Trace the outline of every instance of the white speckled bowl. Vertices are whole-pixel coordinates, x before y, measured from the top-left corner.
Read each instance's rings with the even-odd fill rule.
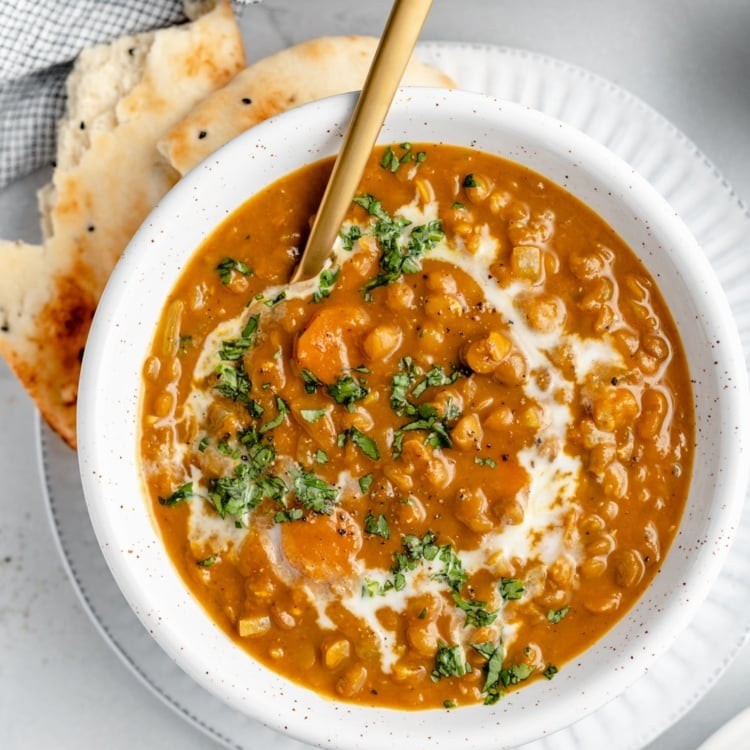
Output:
[[[720,571],[744,497],[748,465],[748,389],[743,355],[728,305],[712,270],[691,234],[665,201],[624,162],[583,134],[538,112],[476,94],[432,89],[405,89],[398,94],[381,136],[381,142],[422,141],[472,146],[523,163],[570,190],[604,217],[642,259],[659,283],[682,334],[694,383],[698,442],[690,496],[679,534],[662,568],[642,599],[605,638],[563,669],[553,681],[537,681],[492,707],[476,706],[453,711],[402,712],[331,702],[276,675],[239,650],[210,619],[186,588],[168,558],[147,507],[139,478],[136,438],[141,371],[165,298],[192,254],[219,222],[258,190],[289,171],[335,152],[355,101],[354,95],[343,95],[304,106],[266,122],[241,135],[197,167],[164,198],[137,233],[114,272],[97,311],[84,358],[78,415],[80,469],[91,519],[105,557],[123,593],[146,628],[177,663],[199,683],[231,705],[266,724],[324,748],[497,748],[514,746],[560,729],[613,698],[645,671],[693,617]]]

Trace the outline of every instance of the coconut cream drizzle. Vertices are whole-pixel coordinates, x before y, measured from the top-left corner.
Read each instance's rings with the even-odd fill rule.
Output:
[[[515,305],[518,297],[531,289],[527,282],[516,282],[502,287],[488,270],[497,257],[498,243],[485,224],[481,231],[479,249],[473,254],[442,241],[425,257],[450,264],[470,275],[483,289],[487,304],[511,324],[506,332],[528,363],[529,371],[544,370],[548,375],[546,387],[541,388],[532,376],[522,386],[526,395],[537,402],[543,411],[542,427],[534,444],[518,453],[516,459],[529,475],[528,497],[523,522],[486,533],[477,549],[457,551],[466,570],[471,574],[483,569],[498,572],[512,561],[523,564],[535,561],[548,566],[565,553],[576,562],[582,558],[581,544],[576,535],[566,531],[565,521],[576,506],[576,493],[582,467],[580,459],[565,452],[567,430],[573,415],[559,393],[571,395],[576,384],[568,381],[553,361],[552,352],[563,345],[571,352],[576,382],[580,384],[597,365],[622,365],[622,359],[607,335],[599,339],[584,339],[575,334],[539,332],[530,327]],[[263,548],[284,582],[302,586],[316,609],[320,627],[335,628],[326,610],[334,598],[372,631],[380,647],[382,669],[389,673],[401,653],[394,634],[383,627],[376,613],[384,607],[403,613],[411,596],[446,593],[446,585],[432,578],[434,563],[424,562],[407,575],[407,586],[401,591],[391,590],[382,596],[364,597],[358,585],[344,596],[319,587],[312,589],[284,559],[278,524],[261,531]],[[238,338],[251,315],[274,315],[274,309],[259,299],[240,315],[219,324],[206,339],[195,369],[194,386],[185,403],[183,418],[192,418],[202,424],[212,397],[201,382],[214,372],[222,340]],[[247,530],[235,528],[232,521],[221,519],[207,507],[209,502],[196,497],[191,504],[189,532],[192,543],[222,547],[240,544]],[[420,207],[416,200],[394,212],[412,221],[412,228],[438,218],[438,202],[432,202]],[[284,287],[287,299],[308,298],[318,288],[316,279]],[[500,612],[494,626],[508,644],[514,637],[518,626],[506,617],[500,601]],[[332,266],[344,264],[359,250],[359,240],[347,252],[339,239],[332,250]],[[463,627],[463,614],[456,608],[453,629],[454,643],[465,646],[471,630]],[[390,574],[387,570],[365,569],[362,576],[383,583]],[[190,466],[191,478],[197,488],[203,476],[198,466]],[[342,475],[338,486],[350,491],[355,479]],[[265,297],[272,298],[283,289],[269,289]],[[184,453],[180,446],[175,446],[175,453]]]

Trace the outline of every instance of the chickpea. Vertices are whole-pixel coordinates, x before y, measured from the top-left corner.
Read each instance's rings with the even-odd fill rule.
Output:
[[[457,422],[452,431],[452,437],[455,444],[461,449],[465,451],[472,449],[478,450],[481,446],[481,442],[483,437],[483,430],[479,418],[475,413],[471,413],[464,416]]]
[[[350,698],[360,692],[364,688],[367,678],[367,669],[361,664],[356,664],[349,668],[338,681],[336,685],[336,690],[339,695],[346,698]]]
[[[288,612],[280,608],[275,602],[270,609],[271,616],[274,622],[280,629],[288,631],[294,629],[297,623],[294,617]]]
[[[615,548],[616,544],[614,538],[608,534],[604,534],[596,540],[589,543],[586,547],[586,553],[591,556],[598,556],[607,557]]]
[[[593,406],[593,415],[596,426],[601,430],[608,432],[613,432],[618,428],[628,425],[637,417],[639,410],[639,405],[633,393],[628,388],[612,388],[606,390],[604,394],[596,400]]]
[[[564,589],[570,587],[575,573],[575,567],[569,557],[565,556],[560,556],[550,567],[548,573],[549,578],[560,588]]]
[[[614,564],[614,576],[616,584],[623,588],[630,588],[637,585],[642,579],[645,573],[645,564],[641,555],[637,550],[621,550],[616,556]]]
[[[656,335],[649,335],[643,338],[643,349],[654,358],[661,361],[667,358],[670,352],[670,348],[668,342],[660,336]]]
[[[604,269],[604,262],[602,258],[596,254],[587,254],[573,253],[570,257],[569,263],[571,271],[576,278],[581,281],[585,281],[590,280],[601,274]]]
[[[323,662],[328,669],[335,669],[345,662],[350,657],[351,651],[351,645],[348,639],[342,638],[338,638],[330,642],[326,643],[322,649]]]
[[[581,576],[588,580],[592,580],[601,577],[605,572],[607,568],[607,563],[605,559],[597,557],[586,559],[581,566]]]
[[[531,328],[542,333],[551,333],[559,330],[563,327],[566,317],[565,306],[561,299],[551,294],[544,293],[539,295],[527,296],[518,302]]]
[[[432,318],[438,319],[451,320],[461,316],[464,311],[464,307],[461,301],[456,295],[450,294],[433,294],[428,296],[424,306],[425,313]]]
[[[491,181],[487,176],[477,173],[472,173],[465,176],[463,184],[468,200],[472,203],[477,204],[481,203],[487,199],[492,191],[493,185]]]
[[[438,646],[438,639],[434,624],[426,621],[416,619],[411,621],[407,627],[407,639],[412,648],[422,656],[431,657],[437,652]]]
[[[426,517],[426,512],[424,506],[418,498],[412,496],[399,503],[397,512],[400,523],[407,528],[422,523]]]
[[[456,294],[457,290],[457,285],[455,277],[449,272],[444,270],[435,270],[427,274],[426,284],[427,288],[434,292],[439,292],[447,294]]]
[[[403,312],[413,309],[414,305],[414,291],[403,281],[399,281],[388,286],[386,293],[386,304],[393,312]]]
[[[615,445],[608,443],[599,443],[592,448],[589,458],[589,471],[599,478],[602,478],[607,467],[615,460],[616,454],[616,450]]]
[[[620,592],[609,593],[590,598],[583,603],[586,610],[593,614],[602,614],[616,611],[619,607],[622,596]]]
[[[602,482],[603,490],[606,496],[613,499],[618,500],[624,497],[628,488],[628,479],[627,472],[622,464],[618,462],[613,462],[606,470]]]
[[[394,354],[401,345],[403,337],[401,329],[393,325],[379,325],[367,334],[363,342],[363,350],[369,361],[386,360]]]
[[[490,413],[484,421],[485,427],[495,431],[501,431],[510,427],[513,423],[513,412],[508,406],[501,406]]]
[[[454,511],[456,518],[473,531],[477,533],[485,533],[491,530],[494,525],[488,514],[488,503],[486,495],[479,487],[475,489],[459,489],[454,502]]]
[[[171,393],[166,391],[159,394],[155,400],[154,405],[154,414],[159,418],[165,418],[171,413],[173,406],[173,397]]]
[[[466,364],[475,372],[481,374],[487,374],[493,372],[510,352],[512,342],[502,333],[493,331],[483,338],[471,342],[464,350],[463,357]]]
[[[158,357],[152,355],[148,357],[144,366],[144,377],[154,383],[158,378],[161,367],[161,363]]]
[[[441,351],[444,343],[445,337],[443,329],[428,324],[423,327],[420,333],[420,338],[423,348],[427,351],[435,354]]]
[[[525,516],[525,508],[522,502],[518,500],[514,500],[509,503],[502,503],[493,507],[496,517],[497,515],[503,525],[514,526],[523,523]]]
[[[394,681],[398,683],[402,683],[415,684],[421,682],[426,676],[426,669],[422,666],[405,664],[400,661],[393,666],[392,672]]]

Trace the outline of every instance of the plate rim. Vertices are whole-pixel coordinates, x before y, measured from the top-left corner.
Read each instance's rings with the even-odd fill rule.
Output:
[[[197,717],[154,683],[136,664],[101,620],[94,605],[89,599],[78,575],[68,558],[54,504],[46,462],[47,447],[44,424],[37,410],[35,417],[36,458],[45,505],[45,510],[64,569],[81,604],[99,633],[115,652],[122,663],[163,702],[203,733],[227,747],[242,748],[213,727]],[[533,60],[538,64],[560,68],[604,89],[616,93],[619,98],[635,106],[656,122],[684,147],[690,151],[693,158],[699,160],[719,185],[724,193],[749,220],[750,214],[748,207],[721,172],[693,141],[663,115],[636,95],[606,78],[575,64],[541,53],[514,47],[486,43],[456,42],[445,40],[430,40],[418,43],[418,51],[449,49],[471,49],[493,54]],[[750,636],[750,619],[745,625],[743,635],[723,661],[680,708],[646,733],[640,735],[637,741],[647,745],[680,719],[713,687],[735,658]]]

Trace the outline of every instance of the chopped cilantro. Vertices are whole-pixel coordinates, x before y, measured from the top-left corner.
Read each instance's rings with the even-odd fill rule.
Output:
[[[503,599],[507,601],[517,600],[521,598],[525,592],[525,588],[523,582],[519,579],[503,577],[498,588]]]
[[[259,321],[259,315],[253,315],[249,319],[242,331],[241,338],[222,341],[222,346],[219,352],[219,356],[221,360],[230,361],[235,361],[241,358],[251,347],[255,346]]]
[[[431,674],[432,680],[436,682],[444,677],[462,676],[471,671],[471,667],[464,661],[464,655],[463,650],[460,645],[456,645],[450,646],[441,640],[439,646],[435,660],[435,666]]]
[[[463,188],[475,188],[479,186],[479,184],[474,174],[469,172],[465,177],[462,183]]]
[[[325,407],[321,409],[301,409],[300,413],[304,420],[310,423],[314,423],[318,421],[325,416],[328,411]]]
[[[570,607],[565,607],[558,610],[549,610],[547,614],[547,620],[553,624],[557,624],[566,617],[570,610]]]
[[[370,512],[365,520],[364,528],[366,533],[379,536],[389,540],[390,534],[390,530],[387,520],[383,514],[381,514],[376,517]]]
[[[315,393],[318,387],[324,384],[310,371],[306,369],[301,369],[300,375],[304,384],[304,388],[307,393]]]
[[[198,445],[198,451],[202,453],[205,452],[205,451],[209,444],[209,440],[208,436],[203,436],[199,442]]]
[[[367,435],[355,427],[351,427],[344,433],[346,439],[351,441],[365,456],[373,460],[380,460],[380,454],[376,442]]]
[[[454,202],[452,205],[452,209],[457,210],[461,210],[465,208],[464,204],[460,202]]]
[[[497,462],[494,458],[486,457],[475,456],[474,460],[476,464],[482,466],[486,466],[493,469],[497,467]]]
[[[361,491],[364,495],[369,491],[373,481],[373,474],[369,473],[359,478],[358,483]]]
[[[555,666],[549,663],[543,673],[544,677],[549,680],[553,679],[555,675],[559,672],[559,669]]]
[[[340,273],[340,268],[327,268],[320,272],[318,288],[313,294],[312,299],[314,303],[319,303],[325,298],[329,297],[336,281]]]
[[[166,506],[170,507],[180,503],[191,497],[193,494],[193,482],[187,482],[176,489],[172,494],[165,498],[159,496],[159,503]]]
[[[263,425],[258,431],[261,435],[280,426],[284,421],[289,410],[287,405],[283,399],[277,396],[275,400],[278,412],[276,417]]]
[[[220,439],[217,445],[217,451],[223,455],[235,459],[239,457],[239,451],[231,447],[226,437]]]
[[[483,627],[492,624],[497,618],[497,611],[488,611],[487,606],[487,602],[476,600],[466,600],[461,597],[460,594],[454,591],[452,595],[453,600],[457,607],[465,612],[465,626]]]
[[[232,272],[235,271],[245,276],[252,276],[254,271],[245,263],[226,256],[216,267],[216,269],[222,284],[228,284],[231,280]]]
[[[216,562],[217,557],[212,555],[200,561],[196,561],[196,565],[200,566],[205,568],[210,567]]]
[[[345,251],[350,252],[352,251],[354,242],[358,240],[362,237],[362,229],[357,225],[352,223],[347,230],[341,230],[339,234],[342,241],[342,246]]]
[[[237,402],[248,403],[249,399],[248,394],[250,390],[250,382],[241,360],[235,366],[231,365],[224,361],[220,361],[217,365],[215,373],[217,377],[218,383],[214,386],[215,390],[225,397]]]
[[[404,231],[412,224],[408,219],[401,217],[391,217],[383,208],[381,203],[370,194],[354,197],[354,202],[363,207],[376,220],[372,225],[371,229],[381,251],[380,264],[380,273],[364,285],[361,291],[368,293],[375,288],[387,285],[399,279],[402,275],[417,272],[421,267],[419,259],[426,252],[430,250],[445,237],[441,222],[437,220],[415,227],[408,234]]]
[[[380,162],[381,167],[393,173],[397,172],[401,165],[410,161],[420,164],[426,159],[426,153],[422,151],[415,153],[413,152],[411,143],[405,142],[400,144],[400,147],[404,153],[399,158],[391,146],[388,146],[384,152]]]
[[[361,378],[354,379],[351,375],[347,374],[338,378],[337,382],[327,386],[328,392],[337,403],[345,405],[350,411],[354,411],[354,404],[363,399],[370,393],[369,389]]]
[[[320,464],[324,464],[329,461],[329,457],[326,451],[321,449],[316,450],[315,458],[316,462]]]
[[[292,508],[279,511],[274,515],[274,522],[277,523],[292,522],[301,519],[304,515],[303,509],[297,508]]]
[[[451,709],[456,707],[456,704],[454,700],[450,699],[443,700],[443,704],[446,709]]]
[[[323,479],[312,473],[301,470],[292,472],[293,492],[304,506],[309,510],[322,514],[330,515],[339,498],[339,489],[326,483]]]

